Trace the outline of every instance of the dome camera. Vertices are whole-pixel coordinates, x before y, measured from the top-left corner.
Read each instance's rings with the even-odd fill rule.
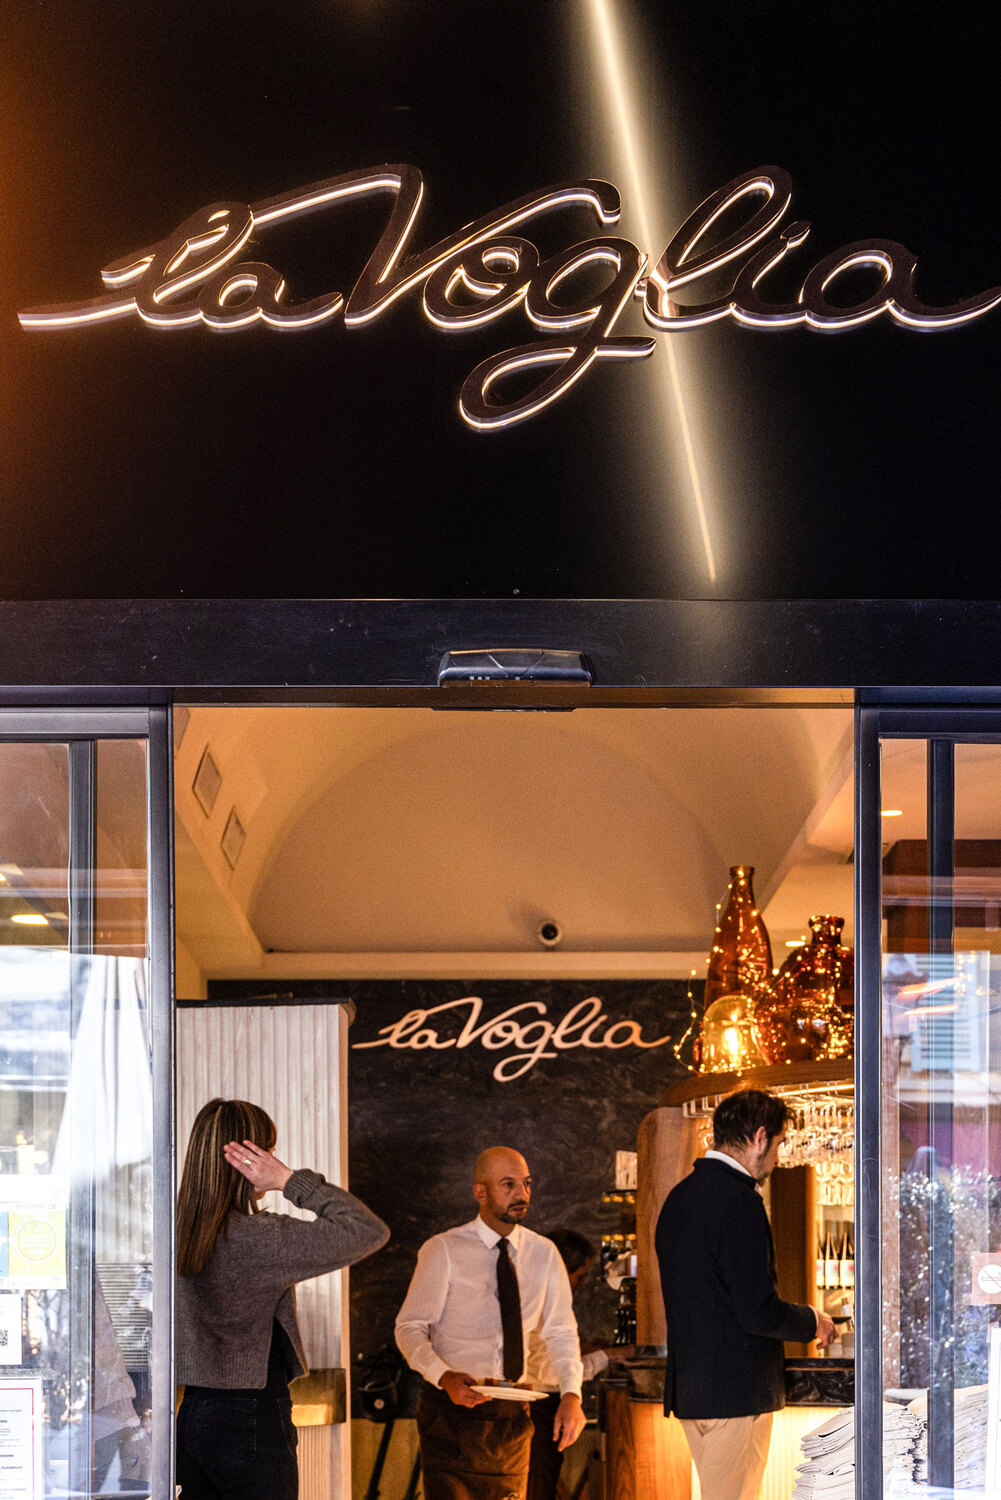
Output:
[[[540,924],[537,930],[537,936],[541,944],[546,947],[551,948],[558,946],[562,940],[562,930],[557,922],[547,919]]]

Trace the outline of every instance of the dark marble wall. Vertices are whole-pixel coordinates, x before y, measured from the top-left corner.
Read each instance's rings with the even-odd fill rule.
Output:
[[[638,1123],[682,1070],[671,1044],[684,1033],[690,1008],[685,981],[479,982],[385,982],[347,985],[358,1012],[350,1033],[349,1096],[351,1188],[390,1224],[393,1236],[387,1248],[352,1271],[352,1347],[355,1355],[370,1355],[392,1338],[392,1327],[423,1239],[475,1215],[471,1184],[475,1155],[489,1145],[508,1144],[526,1155],[535,1183],[528,1225],[541,1232],[558,1227],[575,1227],[594,1241],[617,1228],[617,1208],[600,1204],[602,1192],[614,1185],[614,1151],[634,1148]],[[595,1026],[588,1040],[600,1042],[616,1024],[630,1019],[646,1043],[670,1036],[661,1047],[571,1045],[541,1059],[506,1083],[493,1076],[498,1064],[509,1073],[521,1068],[513,1054],[537,1047],[546,1035],[538,1026],[523,1036],[529,1047],[483,1045],[516,1037],[496,1028],[463,1048],[427,1045],[460,1037],[471,1007],[440,1013],[397,1041],[418,1040],[419,1047],[364,1046],[408,1013],[470,996],[482,998],[478,1029],[517,1007],[511,1024],[556,1023],[581,1001],[599,996],[606,1021]],[[595,1274],[577,1300],[582,1336],[612,1336],[616,1298]],[[620,1025],[609,1040],[630,1043],[634,1030]],[[580,1028],[562,1039],[572,1042],[585,1034]]]

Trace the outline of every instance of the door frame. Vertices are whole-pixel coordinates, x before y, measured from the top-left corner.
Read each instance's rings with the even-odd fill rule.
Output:
[[[173,958],[174,954],[172,716],[171,708],[0,708],[0,742],[66,742],[77,765],[77,789],[70,802],[71,880],[87,850],[93,827],[93,780],[85,751],[94,741],[127,738],[147,741],[147,882],[153,1111],[153,1290],[151,1366],[153,1412],[151,1494],[166,1497],[174,1494],[174,1368],[173,1339],[175,1259],[174,1205],[175,1201]]]
[[[855,835],[856,857],[855,916],[856,980],[856,1389],[856,1500],[882,1500],[882,1265],[881,1261],[882,917],[882,831],[880,821],[880,742],[885,739],[928,740],[934,760],[941,762],[929,782],[929,842],[934,849],[934,822],[948,829],[952,815],[951,747],[958,743],[1001,743],[1001,710],[970,706],[958,689],[954,692],[955,705],[859,704],[856,709]],[[935,757],[936,747],[948,753]]]
[[[935,600],[691,600],[467,599],[204,599],[0,601],[0,699],[9,703],[167,704],[173,691],[194,701],[219,701],[237,692],[241,700],[320,701],[437,701],[439,662],[448,649],[557,648],[585,653],[594,666],[590,701],[619,689],[642,691],[855,688],[860,685],[895,696],[915,692],[926,703],[942,692],[962,699],[1001,702],[996,669],[1001,651],[1001,601]]]
[[[174,952],[172,698],[190,702],[324,702],[433,706],[444,690],[415,681],[417,662],[411,657],[409,677],[373,687],[289,687],[181,685],[137,691],[112,684],[74,695],[78,706],[35,706],[65,695],[66,688],[0,688],[0,739],[81,741],[104,738],[144,738],[148,742],[149,912],[154,1118],[154,1232],[153,1401],[158,1420],[153,1431],[153,1494],[174,1494],[174,1314],[176,1161],[175,1157],[173,968]],[[886,737],[1001,741],[1001,710],[972,704],[1001,701],[1001,688],[855,689],[856,971],[856,1191],[857,1195],[856,1500],[882,1500],[882,1390],[879,1216],[881,1043],[880,958],[881,868],[879,740]],[[708,703],[833,703],[836,691],[808,686],[820,677],[815,662],[793,685],[774,691],[752,687],[738,670],[719,688],[697,687],[686,673],[675,687],[625,686],[617,691],[580,690],[573,706],[630,706]],[[495,707],[494,688],[481,698],[467,697],[462,707]],[[525,692],[524,707],[540,706],[546,690]],[[160,701],[152,706],[134,707],[139,695]]]

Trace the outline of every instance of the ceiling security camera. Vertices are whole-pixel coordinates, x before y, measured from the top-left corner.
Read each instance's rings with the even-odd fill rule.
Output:
[[[558,923],[552,920],[544,920],[537,930],[537,937],[542,945],[550,948],[558,946],[562,940],[562,930]]]

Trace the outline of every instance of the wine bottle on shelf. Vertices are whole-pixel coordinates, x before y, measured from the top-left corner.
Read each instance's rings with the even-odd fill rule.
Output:
[[[816,1252],[815,1284],[818,1289],[825,1289],[825,1254],[822,1230],[822,1226],[818,1226]]]
[[[830,1227],[828,1227],[825,1245],[825,1276],[824,1283],[825,1289],[837,1289],[839,1285],[839,1262],[832,1232]]]
[[[850,1221],[846,1226],[845,1237],[841,1253],[840,1272],[840,1284],[842,1288],[851,1289],[855,1286],[854,1267],[854,1226]]]
[[[613,1344],[618,1347],[634,1345],[636,1341],[635,1283],[626,1279],[621,1287],[618,1306],[616,1310],[616,1325]]]

